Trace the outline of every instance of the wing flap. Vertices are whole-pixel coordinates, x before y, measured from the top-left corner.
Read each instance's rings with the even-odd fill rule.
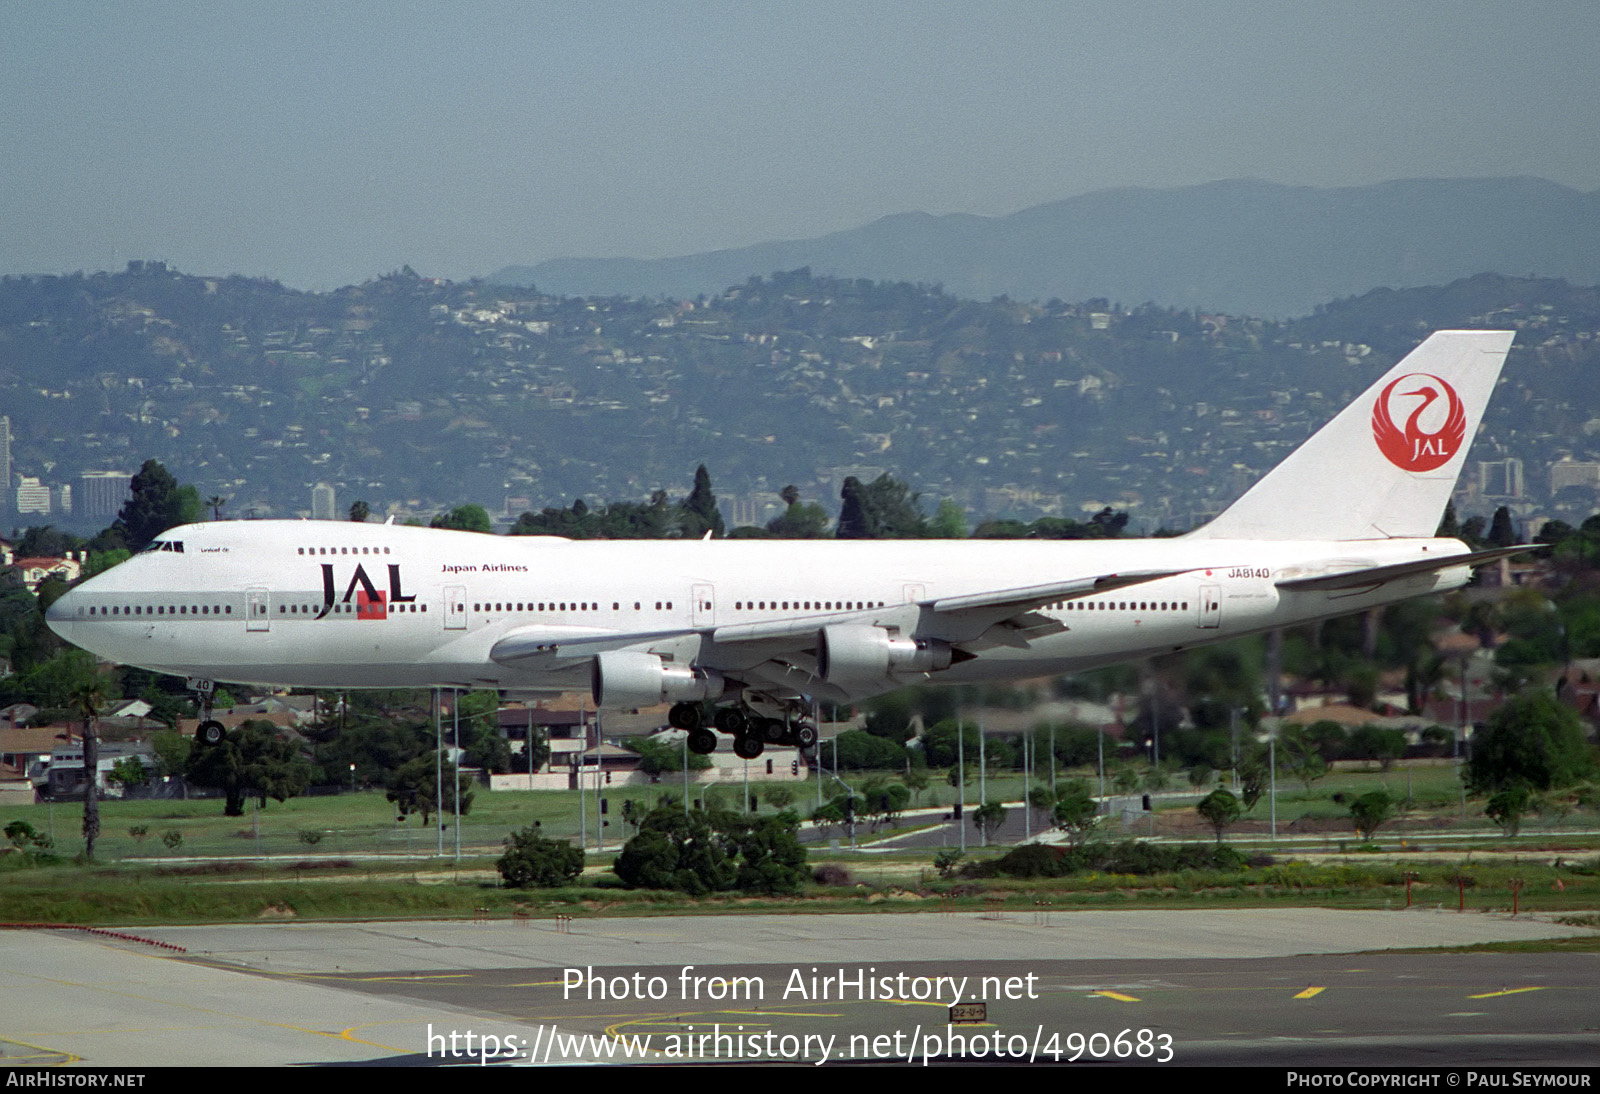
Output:
[[[1006,607],[1025,609],[1059,601],[1076,599],[1172,577],[1196,568],[1187,566],[1184,570],[1153,570],[1101,575],[1053,583],[940,598],[924,603],[934,611],[943,614],[975,609]]]
[[[1524,545],[1436,557],[1389,565],[1362,567],[1329,574],[1284,579],[1276,582],[1277,588],[1298,591],[1353,589],[1462,566],[1478,567],[1497,560],[1539,549],[1539,545]]]
[[[618,632],[587,628],[551,626],[538,626],[515,630],[501,637],[490,650],[490,659],[498,664],[509,666],[525,665],[541,659],[551,663],[593,656],[598,653],[660,642],[679,640],[696,632],[678,629],[643,632]]]

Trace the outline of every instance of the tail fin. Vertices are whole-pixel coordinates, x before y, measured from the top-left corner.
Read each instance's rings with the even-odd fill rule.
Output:
[[[1441,331],[1434,333],[1209,524],[1189,534],[1197,539],[1357,539],[1434,536],[1515,334],[1507,331]]]

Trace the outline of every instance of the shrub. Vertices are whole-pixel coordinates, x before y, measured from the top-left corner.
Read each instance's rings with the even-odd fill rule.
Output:
[[[507,886],[516,888],[555,887],[572,884],[581,874],[585,858],[584,851],[567,841],[545,839],[537,826],[524,828],[507,836],[504,842],[506,850],[497,862],[497,867]]]

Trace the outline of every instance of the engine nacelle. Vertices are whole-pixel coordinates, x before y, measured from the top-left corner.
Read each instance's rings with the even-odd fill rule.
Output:
[[[662,702],[699,701],[718,698],[724,692],[725,682],[720,673],[690,665],[668,664],[655,654],[630,651],[609,651],[597,655],[593,664],[591,683],[592,695],[597,708],[614,710],[653,706]]]
[[[892,637],[885,628],[856,624],[841,624],[822,627],[817,635],[819,675],[829,684],[848,689],[853,686],[875,683],[896,674],[940,671],[949,667],[952,661],[952,648],[946,641],[935,639],[922,640]]]

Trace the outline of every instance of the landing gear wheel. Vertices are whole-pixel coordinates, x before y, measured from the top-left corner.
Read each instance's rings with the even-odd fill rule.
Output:
[[[204,720],[197,726],[196,739],[203,747],[214,747],[221,744],[225,737],[225,728],[220,722],[213,720]]]
[[[737,736],[741,735],[747,727],[749,721],[743,711],[736,707],[721,707],[716,710],[713,720],[717,730],[727,734]]]
[[[735,738],[733,749],[736,756],[742,759],[751,760],[758,758],[764,751],[765,743],[760,739],[750,735],[744,735]]]
[[[783,742],[787,732],[787,728],[783,722],[775,719],[764,719],[760,726],[762,740],[766,743],[776,744]]]
[[[693,752],[700,755],[708,755],[715,751],[717,739],[714,733],[707,729],[701,728],[695,728],[688,733],[688,748]]]
[[[698,703],[681,702],[675,704],[669,709],[668,718],[669,725],[675,728],[687,730],[696,730],[703,724],[703,713]]]
[[[801,724],[796,730],[794,735],[798,746],[801,750],[810,751],[817,745],[818,733],[814,726],[807,724]]]

